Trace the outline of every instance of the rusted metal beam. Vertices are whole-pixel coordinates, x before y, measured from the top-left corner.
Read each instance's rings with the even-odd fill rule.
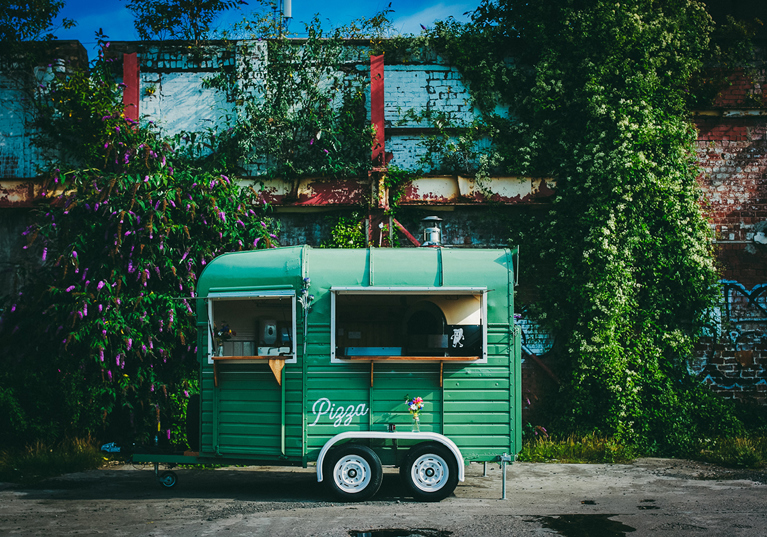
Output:
[[[511,205],[543,203],[554,194],[555,182],[548,179],[507,177],[486,179],[480,186],[471,179],[451,176],[415,178],[411,181],[399,201],[399,206],[430,206],[481,205],[485,203],[498,203]],[[253,177],[239,179],[244,187],[250,186],[253,180],[262,185],[262,194],[265,201],[276,206],[295,207],[323,207],[368,206],[374,199],[374,207],[384,210],[388,208],[388,191],[384,183],[385,172],[373,172],[368,180],[348,179],[305,178],[290,182],[279,179],[260,179]],[[31,206],[41,187],[41,179],[9,179],[0,180],[0,207]]]
[[[422,245],[402,224],[394,218],[392,218],[392,222],[406,237],[414,246],[419,247]]]
[[[54,188],[43,191],[43,181],[39,178],[27,180],[20,180],[6,179],[0,180],[0,209],[15,208],[29,208],[35,206],[35,200],[46,199],[54,200],[64,192],[64,189],[59,185]]]
[[[513,204],[529,204],[542,202],[555,194],[556,182],[548,178],[522,177],[492,177],[477,183],[473,178],[458,176],[430,176],[413,179],[407,186],[399,201],[399,205],[452,205],[492,203]]]
[[[262,185],[262,194],[265,201],[276,206],[307,207],[342,206],[362,205],[366,203],[366,199],[369,189],[365,184],[355,179],[338,179],[326,180],[314,178],[306,178],[297,181],[296,185],[279,179],[261,180],[255,180]],[[244,180],[243,184],[250,184],[250,180]]]

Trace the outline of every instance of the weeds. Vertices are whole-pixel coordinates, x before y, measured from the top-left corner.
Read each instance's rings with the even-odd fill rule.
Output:
[[[618,463],[629,462],[637,456],[629,447],[622,444],[616,439],[612,437],[603,437],[592,433],[584,436],[571,435],[564,439],[546,436],[541,436],[526,442],[518,458],[522,462],[590,463]]]
[[[525,442],[517,460],[525,462],[588,463],[620,463],[629,462],[643,454],[630,446],[625,445],[613,437],[603,437],[593,433],[584,436],[572,434],[563,440],[543,434],[546,430],[541,428],[542,434]],[[752,438],[742,437],[699,440],[696,452],[691,454],[690,458],[732,468],[759,468],[767,466],[767,436],[761,436]]]
[[[767,437],[741,438],[726,438],[711,440],[702,440],[698,459],[723,466],[738,468],[758,468],[764,466],[767,462]]]
[[[39,441],[20,449],[11,449],[0,451],[0,482],[7,482],[28,483],[62,474],[98,468],[102,465],[105,459],[96,446],[94,440],[89,437],[82,438],[66,439],[52,445]]]

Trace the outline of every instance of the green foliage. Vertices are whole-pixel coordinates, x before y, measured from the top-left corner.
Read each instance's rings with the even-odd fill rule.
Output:
[[[69,438],[50,444],[38,441],[23,448],[0,450],[0,482],[32,483],[46,478],[68,473],[89,470],[100,467],[104,463],[104,458],[92,438]]]
[[[541,434],[530,440],[526,441],[517,459],[526,462],[589,463],[622,463],[631,462],[637,455],[633,449],[614,437],[604,437],[594,433],[581,436],[574,434],[562,439],[558,439]]]
[[[27,428],[6,436],[5,441],[23,442],[32,438],[56,439],[69,432],[109,433],[116,440],[149,440],[161,420],[164,435],[170,436],[172,397],[187,391],[196,371],[195,282],[210,259],[227,251],[274,247],[276,227],[258,190],[243,188],[226,174],[237,165],[218,153],[214,141],[202,155],[192,137],[164,138],[149,124],[138,125],[123,116],[117,87],[102,57],[90,73],[54,79],[40,96],[40,143],[57,150],[58,159],[47,175],[32,225],[27,230],[28,247],[40,254],[40,266],[31,267],[27,286],[5,306],[0,338],[2,342],[4,405],[12,409],[11,419],[26,419]]]
[[[757,73],[753,62],[754,54],[753,39],[762,23],[757,19],[750,21],[735,20],[732,16],[728,15],[724,23],[716,26],[711,35],[710,47],[704,60],[705,67],[694,74],[689,84],[688,105],[691,109],[698,108],[710,108],[721,92],[732,84],[730,77],[735,71],[741,71],[747,77],[754,77]],[[760,101],[756,100],[751,105],[760,105]]]
[[[300,44],[283,37],[270,17],[260,15],[236,29],[254,36],[279,36],[271,41],[224,42],[231,52],[236,46],[239,60],[208,81],[209,85],[226,91],[241,108],[236,122],[222,129],[163,136],[150,122],[138,124],[124,117],[120,91],[104,53],[109,44],[99,35],[102,50],[90,71],[54,75],[37,89],[36,141],[50,161],[33,224],[27,230],[28,248],[39,255],[40,264],[28,267],[27,285],[6,304],[0,329],[0,349],[4,368],[0,372],[0,408],[13,431],[3,442],[18,445],[38,438],[51,442],[66,435],[91,432],[122,443],[151,441],[161,422],[161,439],[182,447],[185,443],[184,419],[187,396],[196,390],[195,282],[209,260],[226,251],[274,247],[277,227],[258,189],[242,187],[234,175],[244,172],[295,181],[306,174],[330,177],[368,175],[373,131],[365,119],[364,96],[368,75],[347,68],[344,62],[366,52],[342,47],[342,29],[325,34],[316,18],[307,26],[308,39]],[[187,19],[159,29],[173,32],[207,30],[208,18],[202,17],[196,22]],[[360,28],[384,28],[386,16]],[[210,13],[231,3],[201,4]],[[191,54],[204,57],[210,45],[199,45]],[[360,241],[360,236],[351,234],[342,241]]]
[[[359,213],[354,213],[348,216],[340,216],[336,219],[330,232],[330,238],[321,245],[325,248],[363,248],[367,247],[367,241],[365,236],[363,218]]]
[[[65,3],[63,0],[30,0],[26,1],[12,0],[0,0],[0,41],[1,55],[11,52],[10,48],[22,41],[31,41],[50,40],[54,38],[52,32],[55,20]],[[75,22],[69,19],[63,19],[62,26],[68,28],[74,26]]]
[[[242,0],[126,0],[128,9],[132,11],[135,17],[134,24],[141,40],[162,39],[175,39],[192,40],[196,43],[209,37],[211,23],[222,13],[231,9],[239,9],[240,5],[247,4]]]
[[[231,142],[239,153],[245,167],[257,174],[281,178],[290,181],[302,176],[343,177],[365,176],[372,165],[370,157],[373,131],[366,118],[365,98],[370,76],[364,71],[347,69],[345,62],[353,62],[365,53],[364,49],[344,45],[341,29],[326,33],[316,17],[306,25],[307,40],[296,41],[281,35],[265,42],[259,38],[278,34],[270,17],[262,17],[243,22],[234,33],[249,38],[229,45],[237,49],[238,62],[234,68],[226,65],[218,75],[207,80],[207,85],[226,91],[230,99],[242,108],[230,136]]]
[[[415,178],[422,174],[419,170],[416,172],[402,169],[394,165],[389,165],[384,178],[384,186],[389,190],[389,199],[391,207],[390,213],[395,213],[399,201],[404,192],[405,187]]]
[[[108,157],[114,147],[114,140],[126,126],[121,104],[122,90],[114,80],[110,65],[104,58],[104,53],[110,44],[103,41],[106,36],[100,35],[102,42],[99,58],[89,71],[78,70],[47,80],[37,88],[33,129],[35,145],[44,150],[50,160],[63,158],[69,166],[79,166],[113,172],[121,170],[122,163],[113,163]]]
[[[523,226],[512,231],[511,241],[529,252],[523,270],[536,284],[536,318],[556,335],[562,391],[551,406],[552,423],[560,430],[598,429],[646,453],[680,454],[693,452],[696,437],[713,433],[735,434],[741,426],[732,409],[692,380],[685,364],[705,312],[717,299],[717,276],[711,248],[711,236],[700,209],[694,146],[695,132],[687,111],[690,80],[710,55],[713,25],[702,4],[689,0],[642,1],[619,4],[602,0],[575,2],[528,2],[508,0],[483,2],[468,26],[449,21],[437,25],[428,39],[462,70],[482,119],[484,136],[492,141],[494,151],[487,156],[488,168],[499,175],[528,175],[550,177],[557,181],[557,196],[546,214],[528,212]],[[450,166],[477,161],[476,143],[459,129],[433,140],[470,157]]]
[[[65,3],[63,0],[30,0],[26,1],[10,0],[0,0],[0,64],[6,77],[16,78],[20,76],[27,81],[31,80],[30,73],[32,68],[39,65],[50,58],[51,42],[55,39],[54,32],[59,26],[68,29],[76,25],[75,21],[67,18],[61,19],[56,27],[58,14]]]
[[[170,443],[182,450],[186,450],[190,447],[186,429],[187,411],[188,402],[190,397],[199,393],[199,382],[195,379],[190,379],[178,387],[177,391],[169,395],[169,411],[173,419],[170,425]]]
[[[392,38],[396,33],[391,16],[394,11],[391,7],[391,1],[387,7],[383,9],[371,17],[361,17],[350,22],[344,26],[337,29],[338,36],[347,39],[354,39],[369,40],[372,48],[371,54],[378,54],[376,47],[382,46],[384,42],[383,40]]]
[[[763,467],[767,461],[767,437],[752,438],[736,437],[734,438],[721,438],[710,440],[701,440],[699,444],[700,452],[695,458],[724,466],[738,468],[756,468]]]

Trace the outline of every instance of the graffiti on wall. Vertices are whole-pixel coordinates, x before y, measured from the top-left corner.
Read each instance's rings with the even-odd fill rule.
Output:
[[[525,316],[525,308],[523,307],[520,314],[515,314],[515,324],[520,327],[522,340],[522,349],[523,353],[522,358],[523,364],[526,356],[533,355],[541,357],[550,352],[554,344],[554,336],[536,321]]]
[[[758,385],[767,385],[767,372],[765,368],[767,364],[767,284],[756,285],[750,291],[740,282],[729,280],[722,280],[722,305],[713,312],[711,324],[706,339],[710,340],[710,344],[703,348],[692,365],[692,370],[703,381],[718,391],[755,392]]]

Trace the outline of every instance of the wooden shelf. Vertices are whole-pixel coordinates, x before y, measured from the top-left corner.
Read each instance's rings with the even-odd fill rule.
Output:
[[[378,356],[355,355],[351,356],[337,356],[338,359],[345,359],[363,361],[430,361],[434,362],[455,361],[470,361],[479,360],[480,356]]]
[[[281,385],[281,380],[282,372],[286,360],[293,358],[293,355],[288,355],[268,356],[258,355],[256,356],[213,356],[214,386],[218,387],[219,383],[218,378],[218,364],[221,362],[250,362],[267,361],[269,366],[273,373],[278,384]]]
[[[214,362],[220,361],[224,361],[253,360],[284,360],[291,359],[293,355],[275,355],[271,356],[267,355],[256,355],[254,356],[213,356],[212,358]]]
[[[481,358],[478,356],[445,356],[441,357],[437,356],[376,356],[354,355],[352,356],[337,356],[337,358],[355,361],[366,361],[370,362],[370,386],[373,387],[374,381],[374,366],[375,362],[388,361],[416,361],[439,362],[440,366],[439,373],[439,383],[440,389],[443,385],[443,374],[444,362],[457,361],[475,361]]]

